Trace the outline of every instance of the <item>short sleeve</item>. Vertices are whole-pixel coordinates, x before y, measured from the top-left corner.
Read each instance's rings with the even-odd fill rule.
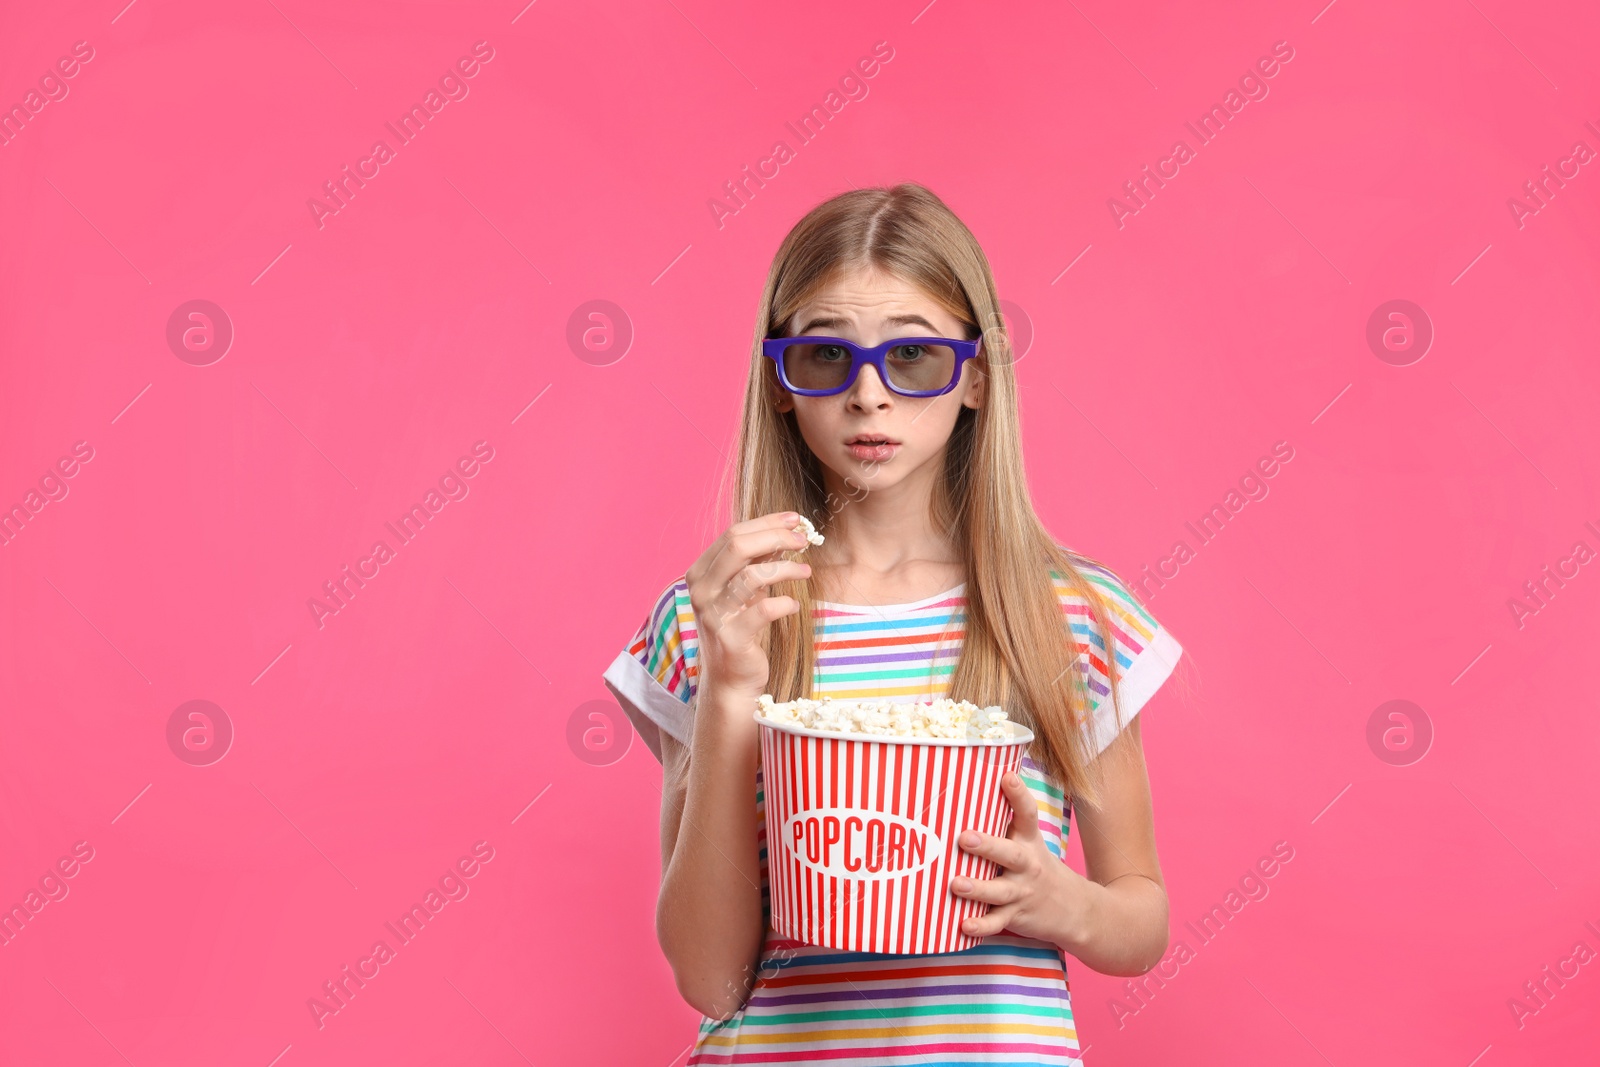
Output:
[[[697,686],[697,634],[686,580],[680,578],[661,594],[628,645],[620,651],[602,676],[657,759],[661,760],[660,729],[687,746],[692,733],[693,718],[689,705]]]
[[[1119,732],[1116,709],[1110,697],[1110,662],[1116,662],[1122,728],[1126,726],[1172,673],[1183,651],[1179,643],[1137,600],[1122,581],[1110,569],[1077,556],[1073,562],[1104,602],[1111,628],[1112,647],[1109,651],[1084,597],[1058,577],[1055,584],[1067,621],[1080,649],[1078,669],[1086,685],[1093,713],[1085,728],[1090,740],[1090,752],[1097,755],[1110,745]]]

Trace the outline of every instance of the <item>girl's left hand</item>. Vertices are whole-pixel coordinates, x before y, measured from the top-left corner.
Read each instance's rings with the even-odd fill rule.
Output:
[[[962,832],[957,843],[964,851],[995,861],[1005,870],[998,877],[982,880],[960,877],[952,879],[951,891],[961,897],[991,904],[985,916],[963,920],[962,934],[981,937],[1008,931],[1018,935],[1061,944],[1071,930],[1079,928],[1086,912],[1088,881],[1048,850],[1039,826],[1037,801],[1018,775],[1008,772],[1000,783],[1015,813],[1006,839],[971,830]]]

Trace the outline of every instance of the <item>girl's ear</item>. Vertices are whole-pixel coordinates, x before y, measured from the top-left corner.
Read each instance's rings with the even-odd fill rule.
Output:
[[[776,367],[768,360],[763,360],[765,376],[766,393],[773,407],[782,414],[794,409],[793,395],[783,388],[777,377]]]
[[[987,374],[984,370],[981,361],[985,354],[980,346],[979,357],[966,361],[966,367],[972,370],[971,379],[962,401],[962,405],[976,409],[983,406],[986,396]]]

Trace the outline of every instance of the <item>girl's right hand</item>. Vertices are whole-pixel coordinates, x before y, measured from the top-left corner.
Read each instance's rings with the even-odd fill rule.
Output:
[[[809,577],[812,568],[806,563],[782,558],[782,553],[807,547],[806,535],[796,531],[800,517],[794,512],[777,512],[732,525],[687,569],[686,578],[697,628],[700,690],[710,683],[721,696],[753,700],[764,691],[770,676],[764,637],[773,620],[795,613],[800,605],[790,596],[769,596],[766,589],[775,582]]]

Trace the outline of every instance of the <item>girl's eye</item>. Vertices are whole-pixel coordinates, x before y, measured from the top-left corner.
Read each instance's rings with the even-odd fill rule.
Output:
[[[849,352],[841,346],[835,345],[819,345],[815,351],[816,358],[825,361],[849,360],[850,356]]]
[[[897,346],[891,349],[891,357],[902,362],[915,362],[926,355],[926,348],[922,345],[913,344]]]

